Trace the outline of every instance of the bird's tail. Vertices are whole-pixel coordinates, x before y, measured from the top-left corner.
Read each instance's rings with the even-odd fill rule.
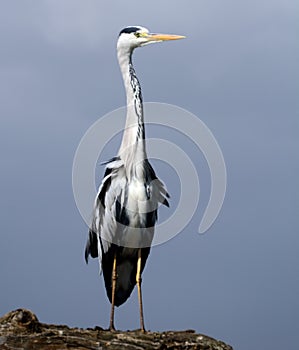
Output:
[[[136,284],[137,262],[137,258],[138,248],[135,253],[132,257],[122,258],[118,255],[117,264],[117,277],[115,295],[115,305],[118,306],[122,305],[130,296]],[[112,254],[108,254],[104,257],[103,264],[103,268],[105,284],[106,289],[108,298],[111,303],[112,297],[112,269],[114,253]],[[141,272],[143,271],[146,261],[150,251],[149,247],[145,248],[142,248],[141,267]]]

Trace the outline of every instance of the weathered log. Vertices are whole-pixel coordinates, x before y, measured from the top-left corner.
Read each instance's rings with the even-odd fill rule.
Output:
[[[98,327],[91,329],[70,328],[64,325],[55,325],[40,323],[37,317],[31,311],[24,309],[18,309],[8,313],[0,318],[0,349],[7,350],[62,350],[66,349],[91,350],[103,350],[107,349],[114,350],[118,349],[139,350],[155,349],[164,350],[187,349],[224,350],[232,350],[232,347],[222,342],[201,334],[196,334],[194,330],[158,332],[149,332],[143,333],[139,331],[121,331],[111,332]]]

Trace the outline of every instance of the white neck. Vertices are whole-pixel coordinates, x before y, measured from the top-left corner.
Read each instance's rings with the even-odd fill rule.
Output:
[[[136,166],[137,164],[139,169],[143,159],[147,158],[146,154],[143,109],[141,88],[133,67],[131,59],[132,51],[127,51],[123,48],[118,48],[118,59],[124,82],[126,92],[127,104],[127,112],[125,128],[121,145],[119,151],[119,155],[124,162],[126,168],[129,173],[136,172]]]

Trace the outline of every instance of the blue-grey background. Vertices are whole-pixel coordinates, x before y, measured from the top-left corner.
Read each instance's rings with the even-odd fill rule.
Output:
[[[71,182],[73,156],[83,134],[97,118],[126,103],[115,50],[118,32],[125,26],[139,24],[153,31],[186,35],[187,39],[179,42],[159,44],[139,49],[134,58],[135,67],[143,88],[144,100],[171,103],[187,109],[202,119],[212,131],[222,148],[228,171],[227,193],[223,208],[216,222],[204,236],[195,233],[207,202],[210,186],[207,165],[190,142],[179,135],[170,135],[190,156],[199,171],[203,193],[197,214],[183,232],[166,244],[153,248],[144,273],[143,283],[146,325],[150,330],[192,329],[229,342],[236,349],[296,349],[299,339],[298,169],[298,1],[292,0],[214,1],[155,1],[145,2],[80,0],[3,0],[0,4],[0,99],[1,123],[0,150],[1,156],[0,207],[0,315],[19,307],[32,308],[41,321],[84,327],[97,325],[108,326],[109,306],[96,260],[86,266],[82,258],[87,229],[74,203]],[[116,325],[121,329],[131,329],[139,327],[137,298],[135,292],[127,303],[116,311]],[[173,208],[178,200],[176,175],[162,162],[155,162],[155,169],[171,191]],[[155,137],[160,132],[154,128],[150,131]],[[112,146],[110,157],[114,156],[115,150]]]

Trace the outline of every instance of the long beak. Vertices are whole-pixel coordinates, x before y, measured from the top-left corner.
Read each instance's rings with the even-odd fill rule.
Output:
[[[185,36],[178,35],[164,34],[154,34],[150,33],[149,35],[148,33],[147,40],[149,42],[156,42],[172,40],[176,40],[185,38]]]

